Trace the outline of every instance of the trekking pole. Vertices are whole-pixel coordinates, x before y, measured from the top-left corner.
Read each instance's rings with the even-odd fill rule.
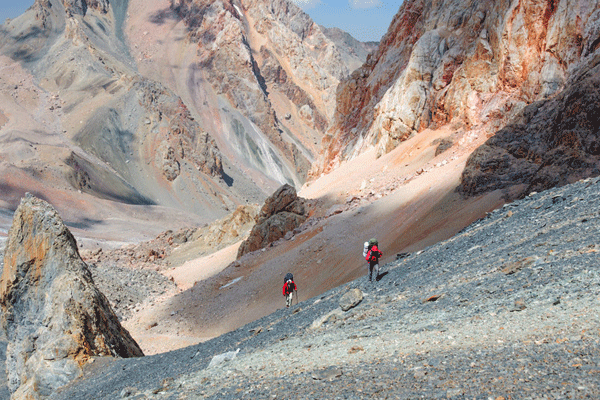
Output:
[[[296,291],[296,303],[298,306],[298,294],[296,289],[295,293]]]

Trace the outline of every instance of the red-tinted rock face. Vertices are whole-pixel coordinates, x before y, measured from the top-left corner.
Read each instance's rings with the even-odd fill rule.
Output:
[[[425,129],[451,123],[466,129],[477,129],[491,136],[505,126],[529,104],[554,97],[570,84],[569,78],[575,69],[587,63],[598,46],[600,15],[598,2],[542,0],[496,1],[434,1],[412,0],[404,3],[394,19],[377,52],[371,55],[366,63],[339,86],[335,121],[329,132],[322,163],[313,170],[314,175],[329,171],[343,161],[354,157],[369,148],[376,146],[380,154],[390,151],[401,142]]]

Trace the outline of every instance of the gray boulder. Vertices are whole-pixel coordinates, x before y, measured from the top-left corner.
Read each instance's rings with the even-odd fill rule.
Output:
[[[342,296],[339,301],[340,306],[343,311],[347,311],[356,306],[363,300],[363,294],[361,290],[356,288],[349,291]]]
[[[128,332],[121,326],[106,297],[96,288],[86,264],[81,259],[77,249],[76,241],[55,210],[47,203],[28,194],[21,202],[15,213],[12,226],[9,231],[4,258],[4,266],[0,283],[0,304],[2,311],[1,324],[7,335],[6,366],[9,388],[12,393],[12,399],[40,399],[51,395],[55,390],[82,375],[82,367],[92,356],[134,357],[143,356],[143,352]]]

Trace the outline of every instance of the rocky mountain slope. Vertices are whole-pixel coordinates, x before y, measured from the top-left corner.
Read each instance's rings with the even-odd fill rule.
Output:
[[[85,377],[54,393],[52,399],[121,398],[173,399],[182,397],[229,398],[297,397],[302,398],[426,397],[431,398],[510,398],[598,397],[600,390],[596,377],[600,351],[596,334],[600,326],[597,313],[600,277],[596,269],[600,216],[595,206],[600,196],[600,181],[596,178],[530,196],[490,213],[452,238],[385,265],[377,284],[370,284],[362,278],[275,313],[208,342],[169,353],[132,360],[98,361],[87,368]],[[340,308],[342,296],[357,288],[362,294],[346,312]]]
[[[217,139],[219,147],[243,170],[254,178],[269,181],[271,192],[282,183],[301,184],[318,150],[317,146],[331,116],[335,99],[335,88],[340,79],[347,76],[349,72],[336,47],[310,18],[290,1],[217,1],[183,0],[170,4],[166,1],[130,2],[130,18],[127,29],[128,36],[136,45],[132,50],[141,71],[174,88],[205,123],[208,130],[219,132]],[[142,36],[140,25],[148,25],[148,21],[154,21],[147,32]]]
[[[337,62],[348,56],[330,46],[330,36],[289,3],[261,1],[165,1],[58,2],[39,0],[27,14],[2,28],[0,133],[3,143],[0,163],[1,207],[13,210],[26,188],[53,203],[83,241],[96,279],[116,306],[123,323],[148,355],[219,337],[203,345],[130,362],[96,359],[89,371],[93,379],[64,393],[64,399],[92,394],[98,397],[267,397],[294,386],[290,373],[300,382],[295,389],[309,398],[339,391],[353,397],[358,384],[372,396],[398,387],[392,396],[460,397],[463,392],[477,396],[482,385],[494,389],[484,395],[512,395],[523,387],[566,397],[553,379],[544,387],[535,379],[549,369],[565,382],[582,382],[567,389],[598,394],[593,382],[575,377],[582,367],[593,377],[596,346],[583,331],[597,329],[595,318],[572,326],[569,317],[593,310],[592,291],[577,277],[596,278],[587,268],[596,248],[568,229],[585,229],[592,218],[578,207],[598,197],[594,192],[578,192],[584,183],[556,191],[568,201],[542,194],[520,201],[527,213],[506,208],[449,240],[466,226],[513,197],[596,173],[596,38],[597,2],[515,0],[511,2],[406,1],[374,54],[352,75]],[[227,217],[209,236],[230,244],[224,248],[193,234],[192,230],[249,202],[260,202],[284,181],[298,185],[312,162],[314,179],[298,192],[316,207],[303,224],[267,247],[236,259],[242,231],[226,222],[237,218],[245,226],[248,214]],[[413,255],[388,267],[378,291],[356,280],[365,273],[361,243],[377,235],[388,263],[400,252]],[[290,315],[281,310],[281,279],[290,270],[298,280],[300,307]],[[356,288],[363,290],[363,302],[345,314],[335,310],[344,291]],[[204,370],[213,356],[240,348],[236,365]],[[322,162],[315,162],[322,133],[333,117]],[[302,367],[294,372],[273,353],[288,352]],[[569,362],[576,371],[553,370],[546,360]],[[505,377],[516,370],[532,374],[507,386]],[[555,324],[530,324],[553,313]],[[0,211],[0,223],[11,220],[12,213]],[[382,343],[398,346],[391,358]],[[511,340],[504,340],[509,326],[517,326]],[[553,298],[544,303],[535,288]],[[481,380],[470,383],[475,369]],[[153,242],[130,245],[155,236]],[[526,234],[533,225],[543,230]]]
[[[2,186],[1,207],[14,210],[25,191],[35,192],[52,202],[70,222],[84,226],[98,226],[97,222],[121,219],[138,213],[135,230],[142,233],[159,214],[168,214],[167,228],[197,225],[222,217],[239,205],[259,202],[286,181],[300,187],[319,150],[320,141],[332,115],[336,84],[350,73],[335,44],[298,7],[286,1],[131,1],[117,0],[65,2],[53,0],[39,0],[23,15],[0,26],[0,139],[3,143],[0,170]],[[152,228],[150,236],[161,231]]]
[[[352,37],[350,34],[338,28],[328,28],[321,26],[319,27],[328,38],[335,43],[343,59],[351,72],[362,66],[368,55],[377,49],[379,42],[361,42]]]
[[[455,145],[465,146],[465,138],[478,145],[497,133],[469,162],[461,188],[464,194],[471,195],[522,184],[533,190],[571,181],[590,174],[597,174],[597,139],[595,110],[598,106],[593,94],[597,90],[596,77],[600,2],[528,0],[508,1],[455,1],[433,2],[414,0],[404,2],[376,52],[339,87],[335,121],[326,140],[323,161],[314,171],[315,176],[336,168],[342,161],[354,158],[369,148],[375,147],[380,155],[386,153],[411,136],[446,125],[455,133],[447,139]]]

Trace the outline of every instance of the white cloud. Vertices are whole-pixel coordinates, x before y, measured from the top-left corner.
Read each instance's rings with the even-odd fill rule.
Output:
[[[381,0],[349,0],[349,4],[351,8],[356,9],[364,9],[378,7],[382,5],[382,4]]]
[[[322,3],[321,2],[320,0],[292,0],[295,4],[304,10],[310,9],[315,7]]]

